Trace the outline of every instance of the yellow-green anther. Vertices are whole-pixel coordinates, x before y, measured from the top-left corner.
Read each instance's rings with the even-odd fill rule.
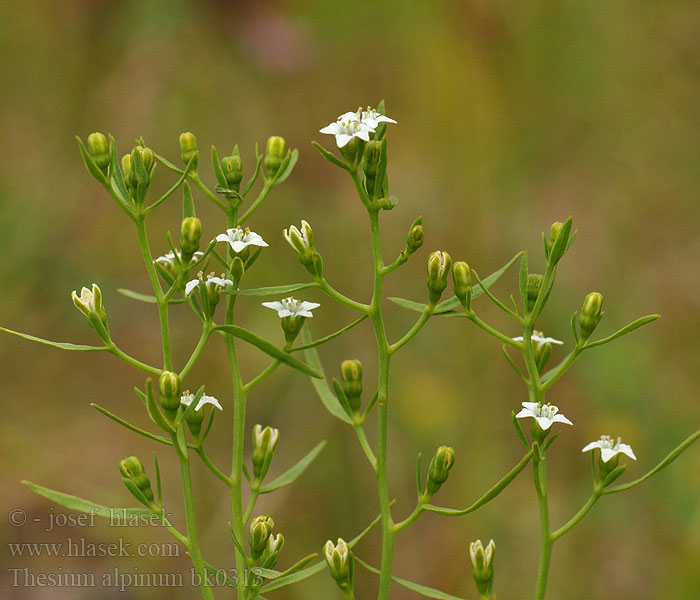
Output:
[[[265,515],[261,515],[252,520],[249,530],[250,536],[249,540],[252,558],[257,559],[261,557],[265,550],[274,525],[273,519],[269,516]]]
[[[87,146],[90,155],[101,170],[105,171],[110,163],[109,143],[105,135],[99,132],[95,132],[90,134],[87,139]]]
[[[428,275],[427,279],[430,301],[434,303],[438,301],[447,285],[447,281],[451,266],[451,259],[448,253],[443,251],[434,251],[429,255],[427,265],[427,271]]]
[[[324,546],[324,557],[328,565],[331,576],[341,588],[346,588],[352,585],[351,577],[352,573],[351,565],[352,559],[352,553],[349,546],[342,538],[338,538],[337,544],[333,544],[332,540],[328,540]]]
[[[185,132],[179,135],[179,142],[181,154],[181,159],[186,165],[198,151],[196,136],[190,132]]]
[[[452,274],[453,273],[454,290],[455,294],[462,304],[462,305],[466,306],[467,296],[472,284],[471,279],[470,269],[467,263],[463,261],[454,262]]]
[[[226,180],[229,185],[235,188],[237,186],[241,183],[243,175],[242,168],[242,162],[240,156],[234,156],[224,157],[221,162],[221,166]]]
[[[261,480],[265,477],[268,469],[277,443],[279,438],[279,430],[268,426],[263,429],[261,425],[256,424],[253,429],[253,448],[252,459],[254,475],[256,479]]]
[[[133,483],[149,502],[153,502],[154,498],[149,478],[146,474],[143,464],[137,456],[131,456],[120,461],[119,468],[124,480],[128,480]]]
[[[599,292],[591,292],[585,297],[579,317],[580,335],[583,341],[587,340],[595,329],[603,315],[602,309],[603,297]]]
[[[359,410],[361,404],[362,384],[362,365],[360,361],[356,359],[342,361],[340,369],[341,371],[341,377],[343,381],[343,390],[350,406],[353,411]]]
[[[272,136],[267,140],[266,153],[264,160],[264,164],[270,176],[274,176],[277,172],[286,154],[286,141],[283,137],[277,136]]]
[[[181,235],[180,246],[182,253],[182,262],[187,265],[194,254],[198,249],[200,244],[202,229],[201,221],[195,217],[187,217],[182,221],[181,228]]]
[[[495,543],[491,539],[485,549],[480,539],[475,542],[470,543],[469,549],[475,583],[480,594],[489,594],[493,586],[493,579],[494,575],[493,564],[495,553]]]
[[[543,280],[543,276],[540,274],[529,274],[527,281],[527,295],[528,305],[527,309],[529,313],[533,309],[538,297],[541,287]]]
[[[430,464],[428,475],[427,488],[427,494],[430,496],[437,492],[442,485],[448,478],[450,470],[454,464],[455,456],[453,448],[446,446],[440,446],[436,451]]]
[[[175,412],[179,407],[181,402],[180,387],[180,378],[176,373],[169,371],[163,371],[159,379],[159,387],[161,404],[166,411],[171,412]]]

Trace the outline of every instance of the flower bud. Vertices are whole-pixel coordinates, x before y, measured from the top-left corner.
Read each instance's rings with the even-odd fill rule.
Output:
[[[278,556],[284,544],[284,537],[281,533],[276,536],[270,535],[267,544],[262,556],[262,563],[265,568],[272,568],[277,564]]]
[[[286,154],[286,143],[285,139],[279,136],[272,136],[267,140],[266,153],[264,160],[264,164],[269,176],[274,176],[277,172]]]
[[[473,576],[479,593],[483,595],[490,594],[493,584],[493,561],[495,553],[495,543],[491,539],[485,549],[480,539],[475,542],[471,542],[469,547],[470,557],[473,569]]]
[[[552,351],[552,343],[548,342],[538,343],[533,344],[534,358],[539,371],[542,372],[550,355]]]
[[[242,258],[239,256],[234,256],[231,265],[231,276],[234,281],[239,282],[243,276],[245,272],[245,267]]]
[[[196,155],[198,151],[196,137],[190,132],[185,132],[179,135],[179,142],[182,161],[187,165],[192,158],[192,157]]]
[[[249,528],[250,536],[249,540],[252,558],[257,559],[261,557],[265,551],[274,525],[273,519],[269,516],[261,515],[252,520]]]
[[[453,269],[453,274],[454,290],[455,294],[462,304],[465,308],[467,304],[467,297],[472,285],[471,280],[470,269],[467,263],[463,261],[454,262]]]
[[[136,184],[141,183],[148,185],[150,182],[150,173],[155,161],[155,157],[153,151],[149,148],[139,146],[135,146],[132,150],[130,157],[130,163],[131,171],[130,175],[133,185],[135,180]],[[139,160],[144,170],[139,169]]]
[[[546,244],[548,254],[550,252],[563,228],[564,224],[560,222],[555,222],[551,225],[549,237]]]
[[[224,157],[221,161],[221,166],[227,183],[233,188],[237,190],[237,186],[241,183],[243,175],[242,170],[242,162],[240,156],[234,156]]]
[[[535,305],[540,291],[543,280],[543,276],[540,274],[529,274],[527,280],[527,295],[528,305],[527,309],[530,313]]]
[[[425,233],[422,224],[422,217],[419,217],[412,225],[406,239],[406,247],[404,252],[409,256],[417,251],[423,244]]]
[[[132,189],[136,188],[138,183],[134,172],[133,172],[131,154],[126,154],[121,158],[122,169],[124,180],[128,187]]]
[[[330,573],[332,577],[342,589],[348,589],[352,587],[353,571],[353,555],[348,545],[342,538],[338,538],[336,546],[329,539],[324,546],[324,556],[329,568]]]
[[[253,429],[253,451],[252,458],[254,475],[256,480],[262,481],[267,473],[277,443],[279,438],[279,430],[268,426],[263,429],[261,425],[256,424]]]
[[[139,458],[135,456],[124,458],[119,464],[119,468],[127,487],[137,499],[142,500],[134,491],[131,484],[145,497],[148,502],[154,503],[154,497],[149,479],[145,472],[145,468]]]
[[[455,457],[453,448],[446,446],[440,446],[436,451],[429,468],[427,486],[427,495],[430,497],[439,490],[442,485],[448,478],[449,472],[454,464]]]
[[[451,259],[448,253],[443,251],[434,251],[428,256],[427,270],[428,274],[427,281],[429,292],[430,302],[435,303],[439,300],[443,292],[447,285],[447,280],[451,265]]]
[[[94,282],[91,289],[84,287],[81,290],[80,297],[74,290],[71,295],[74,305],[86,316],[89,324],[105,342],[109,342],[110,338],[106,312],[103,307],[101,290]]]
[[[281,324],[285,337],[286,343],[290,345],[295,341],[305,321],[306,317],[300,316],[288,316],[281,318]]]
[[[182,221],[181,228],[181,235],[180,246],[182,254],[181,260],[183,264],[188,264],[194,254],[199,248],[201,237],[201,221],[195,217],[187,217]]]
[[[343,381],[343,390],[348,401],[350,407],[353,412],[358,411],[361,405],[362,383],[362,364],[358,359],[346,360],[341,363],[341,377]]]
[[[90,133],[87,139],[87,145],[90,156],[92,157],[98,167],[105,173],[110,162],[109,144],[106,137],[100,132]]]
[[[179,407],[181,402],[180,385],[180,378],[176,373],[169,371],[163,371],[159,379],[160,402],[163,407],[168,413],[175,413]]]
[[[581,340],[586,341],[595,329],[603,315],[602,309],[603,297],[599,292],[591,292],[585,297],[579,318]]]
[[[291,226],[283,231],[284,238],[297,254],[297,258],[301,264],[308,268],[313,266],[313,253],[314,249],[313,238],[313,230],[307,221],[301,220],[301,231],[294,226]]]

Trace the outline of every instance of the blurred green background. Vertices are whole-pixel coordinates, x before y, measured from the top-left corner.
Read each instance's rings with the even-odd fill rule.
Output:
[[[698,376],[700,137],[700,6],[694,1],[467,0],[462,2],[192,1],[7,1],[0,6],[0,127],[1,325],[53,339],[94,344],[96,339],[70,301],[70,292],[94,281],[101,285],[115,338],[128,352],[157,365],[159,348],[156,312],[116,293],[118,287],[149,290],[132,225],[84,170],[74,138],[97,130],[114,133],[124,153],[140,135],[157,151],[176,160],[178,133],[193,130],[205,155],[211,143],[224,155],[238,142],[249,174],[255,145],[278,133],[301,152],[297,168],[250,224],[271,244],[250,275],[249,286],[302,281],[307,275],[282,239],[281,229],[304,218],[312,224],[330,281],[353,298],[368,299],[370,278],[366,218],[348,180],[310,147],[312,138],[333,146],[318,130],[346,110],[384,99],[398,126],[390,126],[390,178],[400,206],[383,216],[386,255],[400,252],[409,223],[422,213],[427,233],[425,248],[389,280],[388,294],[424,299],[424,260],[430,250],[445,249],[486,275],[525,247],[541,269],[541,231],[572,213],[580,237],[563,264],[542,325],[547,334],[572,342],[568,318],[591,289],[604,293],[606,314],[599,333],[609,333],[637,316],[658,311],[663,319],[616,344],[585,355],[549,396],[577,426],[564,431],[550,455],[551,501],[554,525],[566,521],[588,497],[591,475],[580,447],[604,433],[622,436],[638,453],[625,478],[640,476],[699,425]],[[145,379],[110,356],[65,353],[5,335],[0,340],[2,395],[0,561],[3,598],[194,598],[190,588],[14,588],[10,567],[48,573],[188,573],[188,558],[12,558],[8,542],[59,542],[168,541],[167,534],[153,528],[65,527],[47,531],[49,515],[63,511],[18,484],[24,478],[112,505],[133,504],[116,469],[118,460],[133,453],[147,459],[154,448],[89,408],[94,401],[146,427],[149,422],[131,389]],[[469,504],[518,461],[521,451],[508,417],[526,397],[519,381],[504,361],[498,344],[459,319],[433,320],[395,361],[391,384],[390,479],[398,516],[413,509],[415,455],[453,444],[458,462],[435,502],[457,507]],[[549,598],[690,599],[700,597],[700,448],[693,448],[668,470],[628,494],[607,497],[555,548]],[[330,443],[313,467],[293,486],[261,499],[259,511],[271,513],[287,541],[279,566],[285,567],[333,537],[352,537],[379,512],[374,481],[352,433],[324,410],[307,379],[282,368],[251,397],[248,421],[280,427],[281,439],[271,475],[281,472],[323,437]],[[529,468],[497,500],[476,514],[452,521],[428,514],[399,538],[395,574],[469,598],[476,598],[468,567],[468,541],[496,539],[496,589],[501,599],[531,597],[539,549],[537,510]],[[204,547],[216,565],[233,566],[227,497],[218,481],[196,463],[195,480]],[[190,387],[205,384],[224,406],[210,438],[210,453],[221,466],[229,460],[231,400],[223,348],[216,339],[190,378]],[[372,382],[373,337],[365,323],[322,349],[324,364],[332,376],[343,358],[360,357]],[[283,341],[276,316],[252,300],[241,303],[241,322],[267,338]],[[154,253],[167,251],[165,232],[179,229],[180,204],[174,199],[153,216],[150,233]],[[182,524],[179,478],[167,449],[160,448],[166,503]],[[319,336],[353,317],[312,292],[303,298],[323,303],[310,326]],[[326,574],[276,594],[286,599],[340,597]],[[198,331],[194,316],[173,308],[176,356],[186,358]],[[217,211],[197,194],[206,240],[224,229]],[[376,565],[380,560],[377,530],[358,545],[357,554]],[[413,314],[387,306],[393,339],[412,323]],[[372,598],[377,580],[362,570],[357,575],[358,598]],[[11,527],[5,515],[18,506],[29,514],[26,526]],[[249,377],[267,363],[252,351],[243,360]],[[515,272],[494,288],[505,298],[516,288]],[[512,329],[481,299],[478,307],[491,322]],[[154,191],[165,190],[175,179],[161,169]],[[392,598],[417,597],[396,586]],[[206,159],[202,177],[213,183]]]

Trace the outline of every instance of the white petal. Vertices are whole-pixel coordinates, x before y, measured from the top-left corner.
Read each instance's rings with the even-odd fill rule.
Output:
[[[388,117],[384,115],[379,115],[374,119],[378,122],[385,122],[390,123],[397,124],[397,121]]]
[[[230,242],[230,235],[226,233],[221,233],[223,234],[218,234],[215,239],[218,241],[221,241]]]
[[[610,448],[602,448],[601,451],[601,456],[603,463],[607,462],[617,454],[619,452],[615,450]]]
[[[185,287],[185,296],[189,296],[192,291],[193,291],[195,287],[197,287],[200,281],[199,279],[195,279],[188,282],[187,283]]]
[[[312,310],[319,307],[321,303],[317,303],[306,301],[302,301],[301,304],[301,309],[304,310]]]
[[[534,411],[538,406],[539,408],[539,404],[535,402],[522,402],[522,406],[527,409],[531,411]]]
[[[557,414],[552,417],[552,422],[559,422],[571,425],[573,425],[573,423],[567,418],[561,414]]]
[[[626,455],[634,460],[637,460],[635,455],[630,445],[621,443],[617,445],[618,452],[620,452],[626,454]]]
[[[369,141],[369,132],[367,131],[358,131],[355,135],[355,137],[357,137],[365,141]]]
[[[599,441],[595,441],[586,445],[582,450],[582,452],[586,452],[597,448],[601,448],[601,442]]]
[[[195,410],[199,411],[203,406],[207,404],[211,404],[220,410],[224,410],[223,409],[218,400],[214,396],[203,395],[199,401]]]
[[[284,310],[284,305],[279,301],[275,301],[271,302],[266,302],[260,303],[264,306],[268,308],[272,309],[276,311]]]
[[[550,428],[554,420],[546,417],[535,417],[535,419],[539,425],[542,430],[546,430]]]
[[[256,234],[252,234],[248,241],[249,244],[263,247],[267,247],[269,246],[263,239],[260,235]]]
[[[308,317],[313,317],[313,315],[310,311],[302,310],[298,310],[296,314],[297,316]]]
[[[527,409],[522,409],[517,415],[516,413],[516,418],[519,418],[534,417],[534,415],[531,410]]]
[[[359,120],[358,117],[358,113],[354,111],[350,111],[343,114],[338,117],[337,121],[340,121],[348,119],[355,120]]]
[[[236,241],[230,242],[230,244],[234,252],[238,253],[242,251],[248,244],[248,243],[238,240]]]
[[[517,341],[522,342],[524,340],[523,336],[517,336],[512,338],[513,341]]]
[[[338,133],[339,128],[338,123],[334,122],[319,130],[319,132],[326,134],[330,134],[335,135]]]
[[[347,134],[341,133],[343,134],[336,134],[336,142],[338,147],[341,148],[348,144],[351,140],[353,136]]]

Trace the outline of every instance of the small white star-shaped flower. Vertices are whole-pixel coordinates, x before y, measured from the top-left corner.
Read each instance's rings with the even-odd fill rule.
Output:
[[[259,234],[253,232],[248,228],[237,227],[235,228],[227,229],[225,233],[220,234],[215,237],[216,241],[221,241],[229,243],[234,252],[239,253],[247,247],[251,245],[262,247],[267,247],[268,245]]]
[[[346,146],[352,139],[356,137],[365,141],[369,141],[369,134],[375,130],[365,123],[358,119],[356,113],[346,113],[346,115],[341,116],[338,120],[321,129],[320,132],[326,134],[334,135],[336,139],[336,143],[339,148]]]
[[[549,429],[553,423],[558,422],[573,425],[573,423],[562,414],[558,414],[558,407],[550,404],[546,404],[540,405],[535,402],[522,402],[523,409],[516,415],[516,418],[526,418],[531,417],[535,419],[542,430],[545,431]]]
[[[177,255],[171,251],[164,255],[154,259],[154,262],[159,264],[167,268],[173,269],[180,260],[180,252],[177,253]],[[196,251],[194,254],[190,262],[190,264],[194,263],[201,259],[204,253],[200,251]]]
[[[298,300],[292,297],[288,297],[280,301],[268,302],[263,302],[262,305],[268,308],[275,310],[280,318],[291,317],[313,317],[312,310],[320,306],[320,304],[311,302]]]
[[[224,410],[223,409],[218,400],[214,397],[203,394],[195,407],[195,411],[199,411],[204,405],[208,404],[212,405],[220,410]],[[181,404],[186,406],[190,406],[195,399],[196,395],[186,391],[181,397]]]
[[[543,333],[539,331],[534,331],[531,336],[531,340],[539,347],[545,344],[549,343],[557,345],[563,345],[564,342],[551,337],[545,337]],[[516,337],[512,337],[513,341],[517,341],[522,342],[524,338],[521,335]]]
[[[233,286],[233,281],[211,274],[207,275],[206,281],[203,280],[201,273],[200,273],[198,278],[191,280],[185,284],[185,295],[189,296],[194,289],[198,286],[200,282],[204,281],[208,287],[215,286],[219,288],[223,288],[227,286]]]
[[[348,118],[357,120],[371,128],[373,130],[377,128],[381,122],[396,124],[397,121],[379,113],[376,109],[369,108],[368,106],[366,110],[352,111],[345,113],[339,117],[339,120]]]
[[[597,441],[595,441],[588,444],[582,449],[582,452],[590,451],[598,448],[601,452],[601,458],[604,464],[621,452],[636,461],[636,457],[630,445],[622,443],[619,436],[615,442],[611,436],[604,435]]]

